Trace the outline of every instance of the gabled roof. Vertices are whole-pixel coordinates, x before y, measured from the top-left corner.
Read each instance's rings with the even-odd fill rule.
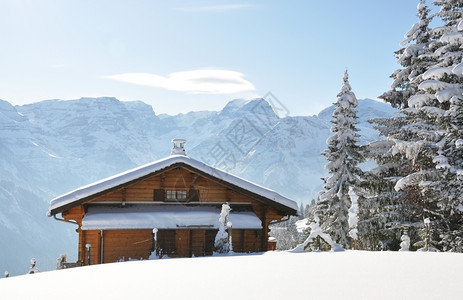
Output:
[[[226,185],[245,193],[250,194],[268,204],[283,211],[289,215],[295,215],[298,208],[296,202],[285,197],[272,190],[266,188],[208,165],[184,155],[171,155],[171,156],[133,169],[107,178],[82,187],[55,198],[50,201],[48,216],[55,215],[80,204],[89,199],[107,192],[111,191],[142,179],[146,177],[154,175],[166,169],[173,167],[184,167]]]

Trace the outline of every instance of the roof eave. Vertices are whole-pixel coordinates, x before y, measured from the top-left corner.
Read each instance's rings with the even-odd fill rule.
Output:
[[[242,193],[250,195],[275,208],[283,212],[288,215],[297,215],[297,210],[274,200],[251,191],[203,171],[182,161],[180,161],[140,177],[123,183],[88,196],[84,197],[49,210],[47,214],[49,217],[63,212],[92,199],[107,193],[124,187],[147,178],[166,171],[166,170],[178,167],[182,167],[198,173],[204,176],[241,192]]]
[[[48,216],[56,215],[83,203],[87,201],[100,196],[107,193],[111,192],[147,178],[153,176],[166,170],[171,168],[175,168],[177,163],[171,165],[135,179],[113,187],[106,189],[94,194],[84,197],[72,202],[65,204],[54,209],[49,210]]]

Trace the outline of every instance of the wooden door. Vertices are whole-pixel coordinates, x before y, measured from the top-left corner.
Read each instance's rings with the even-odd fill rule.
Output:
[[[190,230],[177,230],[176,233],[176,243],[177,255],[180,257],[190,257],[191,255],[190,240]]]
[[[205,254],[206,238],[205,234],[206,230],[191,230],[190,233],[191,248],[192,256],[198,257],[199,256],[203,256],[207,254]]]

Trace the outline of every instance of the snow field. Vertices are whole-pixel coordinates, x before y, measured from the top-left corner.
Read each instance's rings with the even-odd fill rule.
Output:
[[[346,251],[342,252],[293,253],[285,252],[271,252],[263,254],[171,259],[117,263],[46,272],[0,279],[0,299],[175,299],[426,299],[455,299],[461,297],[461,283],[463,279],[463,255],[450,253],[384,252]]]

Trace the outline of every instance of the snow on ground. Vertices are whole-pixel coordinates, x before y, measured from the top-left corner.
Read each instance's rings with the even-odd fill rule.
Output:
[[[117,263],[46,272],[0,279],[0,299],[191,299],[384,299],[452,299],[461,298],[461,283],[463,279],[463,254],[444,253],[392,252],[345,251],[340,252],[306,253],[270,252],[265,254],[168,259]]]

